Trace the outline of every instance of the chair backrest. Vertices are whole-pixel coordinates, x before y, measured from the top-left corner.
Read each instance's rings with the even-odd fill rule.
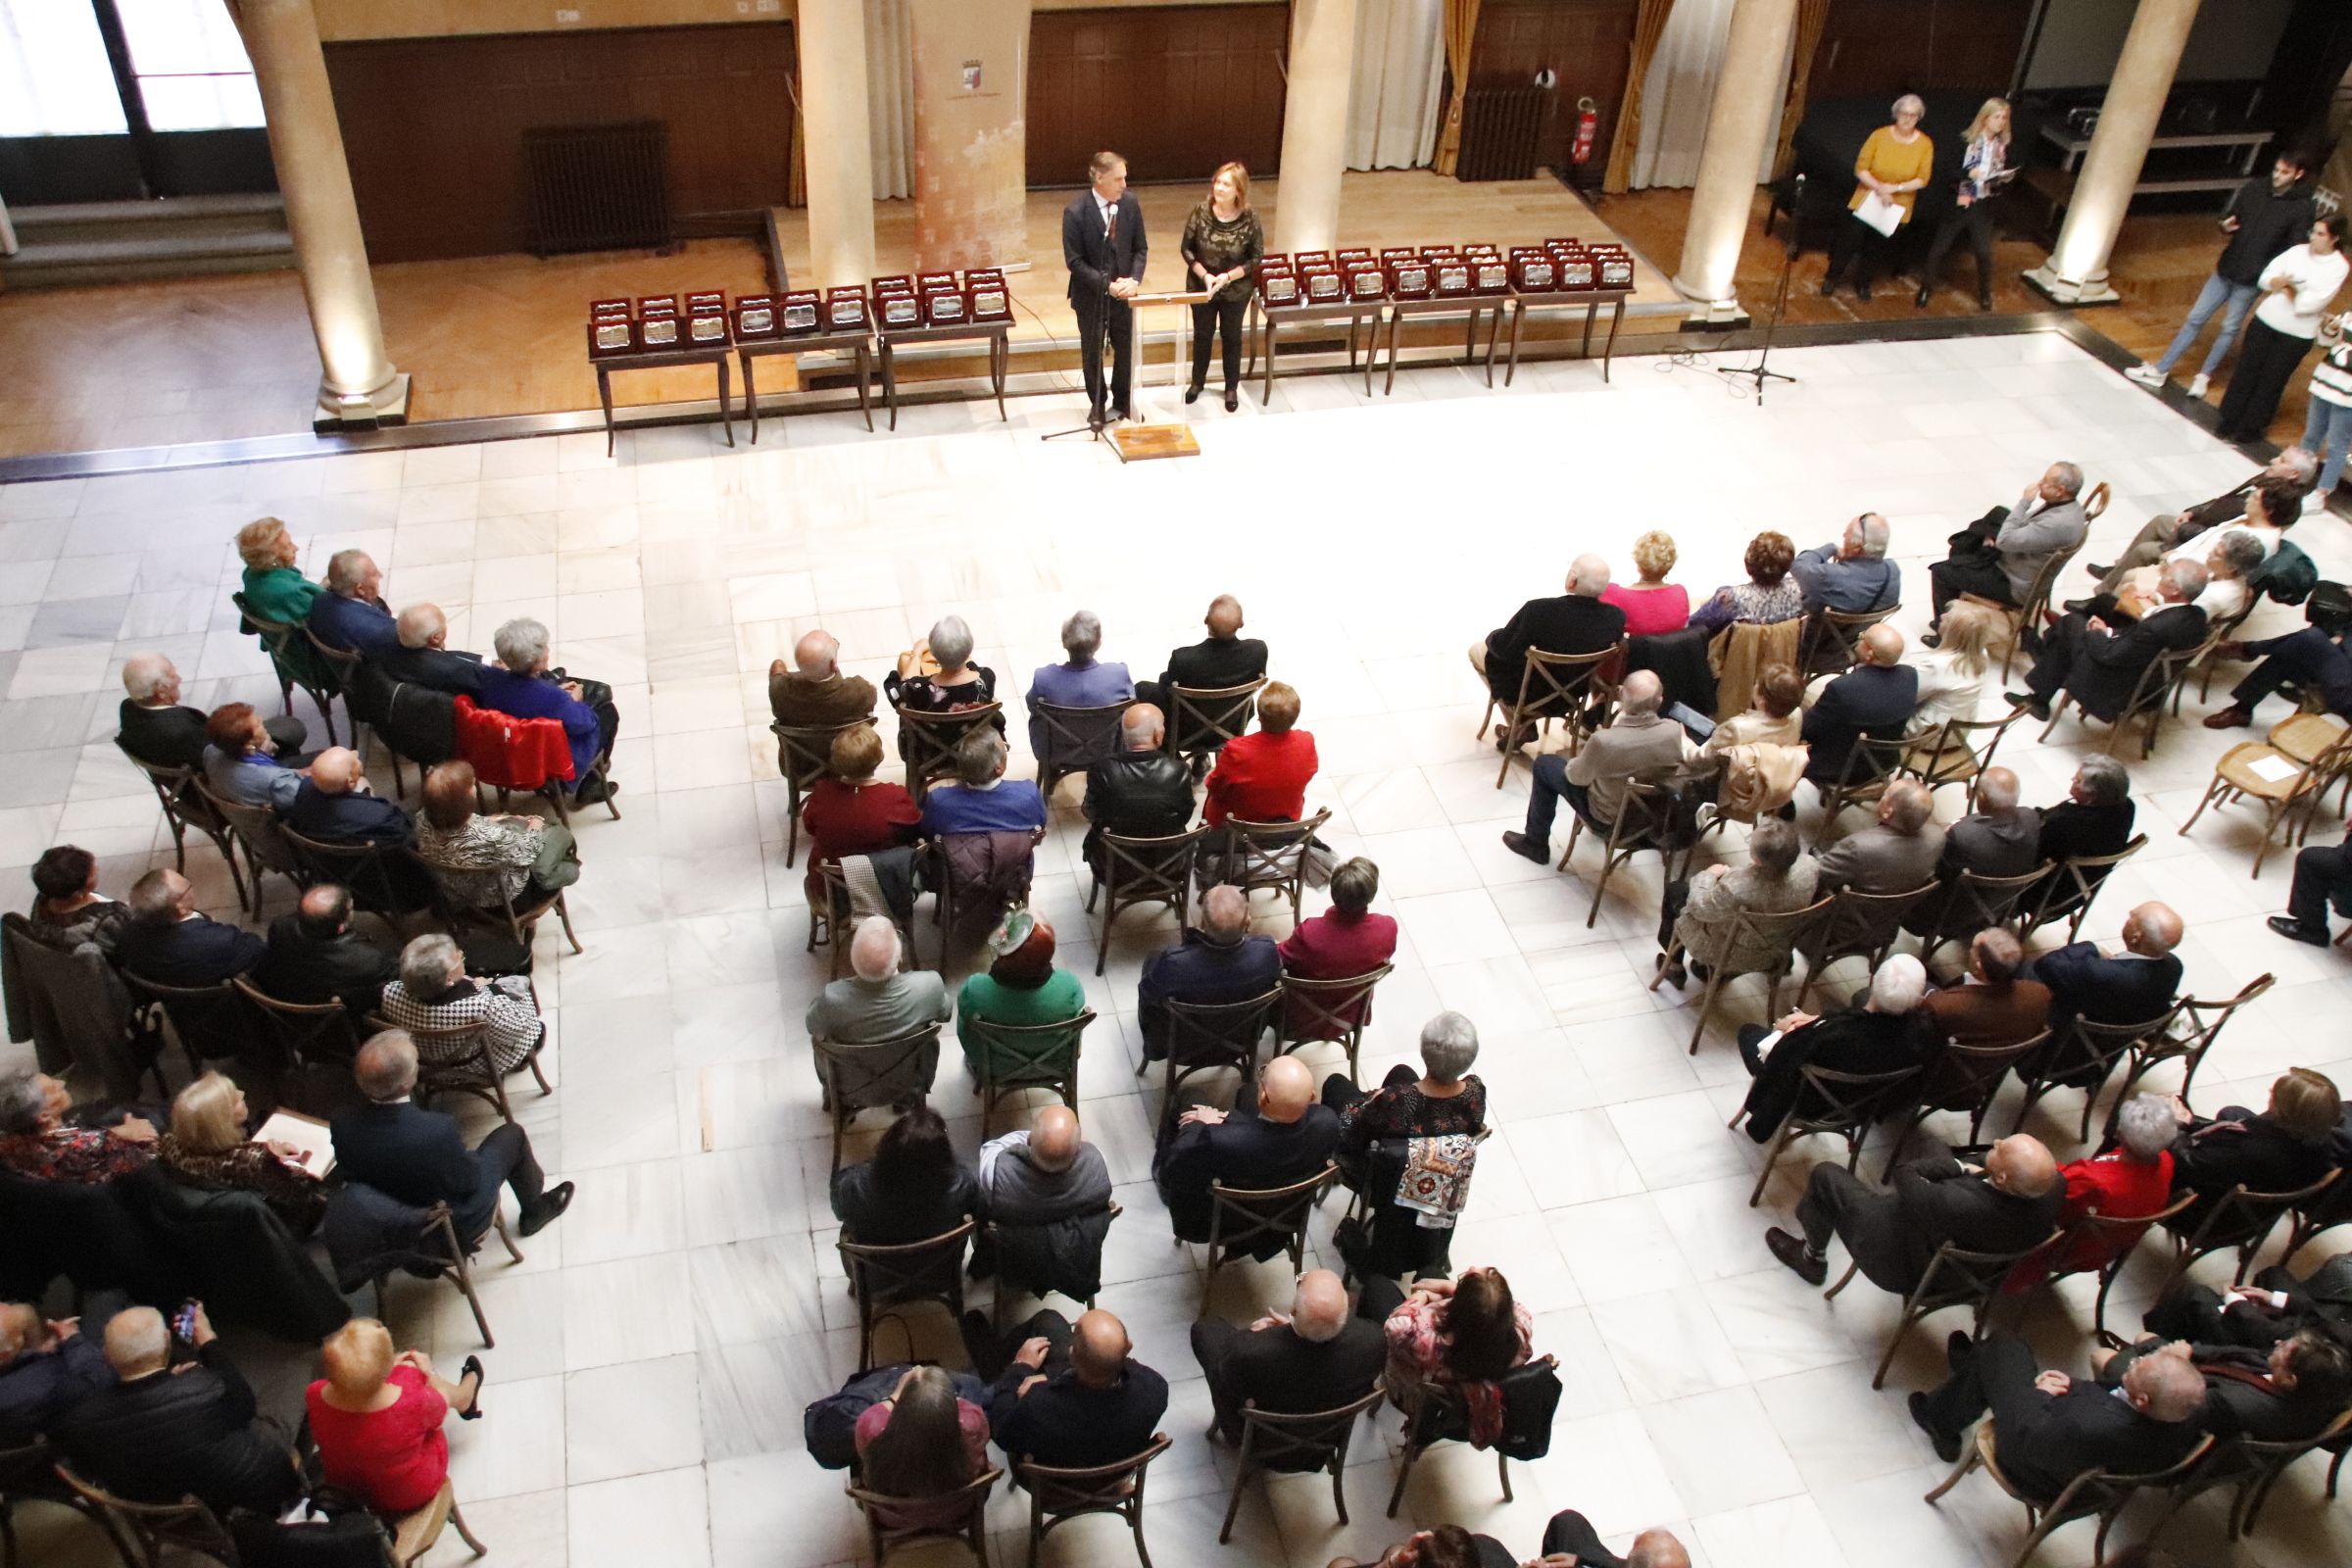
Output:
[[[1028,1087],[1056,1088],[1074,1079],[1085,1031],[1099,1016],[1090,1008],[1085,1008],[1069,1019],[1027,1024],[1007,1024],[966,1016],[958,1017],[957,1030],[967,1057],[978,1065],[981,1091],[991,1094]]]
[[[2147,845],[2147,834],[2136,834],[2123,850],[2112,855],[2070,858],[2060,860],[2043,889],[2025,903],[2019,933],[2022,939],[2060,919],[2070,922],[2070,941],[2111,870]]]
[[[1886,738],[1863,734],[1856,737],[1825,801],[1824,808],[1833,816],[1849,805],[1876,800],[1893,780],[1901,776],[1906,758],[1917,741],[1900,737]]]
[[[2288,1210],[2312,1206],[2325,1197],[2344,1174],[2341,1169],[2329,1170],[2313,1184],[2290,1192],[2255,1192],[2238,1183],[2212,1204],[2183,1247],[2183,1254],[2190,1258],[2234,1246],[2250,1252]]]
[[[1931,944],[1972,939],[1976,933],[1996,926],[2008,926],[2015,918],[2018,906],[2053,868],[2053,862],[2045,862],[2027,872],[2012,876],[1991,876],[1965,869],[1956,878],[1942,885]]]
[[[2140,1216],[2117,1216],[2088,1211],[2075,1221],[2057,1251],[2049,1276],[2054,1279],[2068,1273],[2095,1271],[2120,1260],[2148,1229],[2177,1218],[2199,1200],[2192,1191],[2182,1195],[2156,1212]]]
[[[1841,1132],[1868,1127],[1897,1111],[1923,1070],[1917,1067],[1906,1067],[1879,1073],[1857,1074],[1830,1069],[1808,1062],[1799,1069],[1802,1089],[1788,1120],[1808,1132]]]
[[[1292,1247],[1303,1234],[1309,1215],[1328,1185],[1339,1177],[1336,1163],[1327,1162],[1321,1170],[1298,1182],[1272,1189],[1230,1188],[1220,1181],[1211,1182],[1211,1246],[1236,1250],[1249,1250],[1268,1241]]]
[[[1038,785],[1049,796],[1061,779],[1116,755],[1121,746],[1121,720],[1133,700],[1093,707],[1072,707],[1039,700],[1029,703],[1029,711],[1038,724]]]
[[[2019,608],[2020,627],[2037,627],[2041,625],[2056,584],[2064,570],[2082,547],[2082,542],[2049,555],[2037,570]],[[2103,495],[2106,487],[2103,481],[2093,495]],[[2096,516],[2085,504],[2085,516]]]
[[[935,1060],[941,1025],[933,1024],[893,1039],[866,1044],[842,1044],[818,1037],[811,1040],[818,1067],[828,1085],[833,1109],[838,1116],[861,1109],[892,1105],[920,1090],[919,1066],[927,1051]]]
[[[1596,689],[1596,680],[1603,665],[1623,656],[1626,644],[1623,638],[1609,648],[1586,654],[1556,654],[1531,647],[1525,655],[1519,693],[1511,710],[1519,718],[1575,714],[1603,694]],[[1614,693],[1605,696],[1607,709],[1614,709]]]
[[[2177,687],[2186,676],[2197,659],[2213,647],[2216,639],[2209,638],[2193,646],[2160,653],[2142,671],[2127,700],[2114,715],[2112,722],[2118,728],[2136,718],[2161,714]]]
[[[860,728],[875,728],[879,720],[870,714],[839,725],[793,726],[771,721],[770,730],[777,740],[779,775],[786,780],[794,797],[809,789],[829,771],[831,746],[842,735]]]
[[[1278,985],[1255,997],[1224,1004],[1194,1004],[1171,1000],[1164,1004],[1169,1018],[1169,1059],[1176,1068],[1240,1063],[1246,1069],[1254,1059],[1257,1042],[1271,1025],[1283,994]]]
[[[119,966],[119,972],[136,1004],[154,1004],[160,1005],[188,1049],[207,1058],[234,1054],[245,1043],[247,1018],[240,993],[229,979],[204,987],[184,987],[162,984]]]
[[[1902,607],[1899,602],[1880,611],[1842,612],[1824,606],[1806,612],[1800,636],[1797,668],[1808,676],[1839,672],[1851,667],[1858,661],[1858,640],[1863,631],[1898,613]]]
[[[2141,1043],[2161,1040],[2170,1035],[2181,1012],[2182,1003],[2177,1000],[2164,1013],[2139,1023],[2099,1023],[2074,1014],[2057,1027],[2052,1043],[2035,1065],[2035,1076],[2101,1085],[2113,1065],[2131,1054]]]
[[[171,1546],[208,1556],[229,1568],[237,1568],[241,1561],[234,1540],[209,1505],[192,1495],[165,1504],[140,1503],[122,1498],[76,1474],[62,1461],[56,1464],[56,1473],[82,1502],[113,1521],[116,1527],[140,1544],[151,1559],[160,1558],[159,1546]]]
[[[1810,929],[1798,931],[1795,950],[1806,956],[1816,970],[1840,956],[1874,954],[1893,940],[1903,918],[1912,906],[1935,892],[1940,884],[1933,881],[1914,889],[1889,893],[1872,893],[1848,886],[1832,895],[1829,908],[1818,917],[1818,923]]]
[[[215,814],[208,817],[209,808],[202,797],[189,793],[189,787],[200,775],[195,767],[172,767],[151,763],[137,757],[118,735],[115,741],[118,750],[144,774],[157,794],[167,818],[196,826],[209,833],[226,833],[226,823]]]
[[[480,707],[462,694],[453,700],[457,754],[474,768],[479,784],[505,790],[539,791],[558,781],[571,781],[576,767],[561,720],[550,717],[520,717]]]
[[[1169,700],[1164,745],[1168,751],[1191,754],[1221,751],[1226,744],[1247,731],[1255,714],[1255,700],[1267,681],[1263,676],[1241,685],[1219,688],[1193,688],[1172,684],[1166,689]]]
[[[1300,821],[1254,821],[1229,817],[1223,825],[1224,862],[1223,881],[1245,892],[1266,888],[1287,889],[1301,877],[1307,844],[1330,818],[1332,812],[1327,808]]]
[[[1988,1104],[2008,1071],[2047,1044],[2052,1033],[2046,1028],[2025,1040],[2008,1044],[1986,1045],[1945,1044],[1927,1066],[1920,1093],[1923,1104],[1939,1109],[1976,1111]]]
[[[1682,817],[1684,799],[1681,783],[1672,776],[1647,775],[1629,780],[1624,789],[1622,802],[1610,826],[1607,842],[1611,858],[1648,848],[1665,852],[1680,847],[1692,838],[1689,822]]]
[[[2178,1015],[2183,1027],[2178,1038],[2178,1048],[2164,1054],[2187,1058],[2192,1067],[2211,1048],[2221,1032],[2237,1012],[2268,992],[2277,982],[2274,974],[2266,972],[2249,982],[2232,997],[2211,1001],[2185,996],[2178,1000]]]
[[[1340,1467],[1344,1465],[1359,1418],[1379,1405],[1387,1393],[1376,1379],[1371,1391],[1347,1405],[1315,1412],[1288,1413],[1260,1409],[1252,1399],[1244,1402],[1241,1412],[1244,1428],[1242,1452],[1254,1462],[1276,1470]]]
[[[850,1482],[844,1490],[865,1517],[878,1545],[889,1545],[923,1537],[959,1537],[976,1528],[983,1517],[991,1492],[1004,1475],[1003,1469],[991,1466],[952,1493],[919,1497],[902,1497],[874,1492]]]
[[[1949,1241],[1938,1246],[1911,1295],[1912,1302],[1923,1307],[1931,1302],[1951,1303],[1987,1300],[1996,1294],[2012,1269],[2060,1246],[2067,1232],[2053,1228],[2048,1235],[2031,1246],[2011,1251],[1995,1252],[1966,1250]]]
[[[1380,982],[1393,972],[1394,965],[1385,963],[1372,970],[1353,976],[1317,979],[1285,974],[1281,982],[1284,1002],[1279,1029],[1283,1042],[1344,1039],[1362,1026],[1372,995]]]
[[[245,976],[234,977],[231,983],[248,1005],[255,1020],[275,1045],[282,1058],[291,1063],[317,1059],[348,1064],[356,1054],[359,1043],[351,1026],[349,1010],[339,998],[318,1004],[287,1002],[268,995]]]
[[[204,778],[191,779],[191,787],[226,826],[246,852],[251,863],[301,882],[303,878],[303,865],[270,808],[244,805],[226,800],[212,790]]]
[[[954,1229],[917,1242],[893,1245],[861,1245],[842,1234],[836,1244],[854,1294],[867,1307],[932,1299],[954,1286],[967,1247],[978,1227],[978,1221],[968,1218]]]
[[[1973,803],[1975,785],[1984,769],[1991,767],[2001,740],[2029,711],[2018,707],[1996,719],[1950,719],[1911,737],[1896,775],[1918,780],[1933,791],[1953,783],[1968,785]]]
[[[348,887],[359,908],[402,913],[421,906],[416,893],[396,889],[390,867],[397,862],[389,852],[391,847],[380,844],[339,844],[312,839],[280,824],[278,830],[290,848],[306,883],[332,882]]]
[[[933,781],[955,775],[957,769],[957,751],[965,737],[981,726],[996,724],[1003,712],[1002,702],[993,702],[943,711],[903,709],[899,713],[908,788],[919,799]]]
[[[1104,1222],[1103,1236],[1125,1210],[1113,1201],[1102,1208],[1043,1225],[1020,1225],[992,1219],[981,1227],[981,1234],[996,1256],[1000,1298],[1012,1290],[1040,1296],[1055,1291],[1088,1301],[1101,1289],[1101,1248],[1059,1247],[1042,1239],[1058,1234],[1092,1242],[1091,1221],[1099,1217]]]
[[[1136,1512],[1143,1506],[1147,1467],[1171,1446],[1165,1434],[1154,1434],[1151,1444],[1138,1453],[1107,1465],[1087,1468],[1050,1467],[1023,1460],[1015,1465],[1015,1474],[1024,1490],[1031,1494],[1035,1506],[1045,1514],[1062,1516],[1094,1512]]]
[[[1201,843],[1213,830],[1202,823],[1181,834],[1144,838],[1102,832],[1097,840],[1104,858],[1104,880],[1121,906],[1157,900],[1172,901],[1187,895]]]
[[[479,1093],[488,1088],[493,1104],[500,1077],[495,1066],[488,1019],[447,1027],[397,1025],[379,1014],[370,1013],[366,1022],[370,1036],[394,1028],[403,1028],[417,1048],[417,1090],[426,1097],[438,1092]]]

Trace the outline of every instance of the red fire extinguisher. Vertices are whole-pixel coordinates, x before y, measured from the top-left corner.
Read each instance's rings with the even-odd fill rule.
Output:
[[[1589,162],[1595,144],[1597,123],[1597,104],[1591,96],[1582,96],[1578,101],[1578,111],[1575,135],[1571,155],[1573,163],[1581,166]]]

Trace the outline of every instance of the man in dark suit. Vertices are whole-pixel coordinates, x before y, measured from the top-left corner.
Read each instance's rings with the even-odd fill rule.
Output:
[[[1282,971],[1278,949],[1270,937],[1250,934],[1247,900],[1239,890],[1221,883],[1201,895],[1200,925],[1186,931],[1181,945],[1160,950],[1148,960],[1138,982],[1139,1019],[1148,1059],[1163,1059],[1169,1052],[1172,1025],[1165,1004],[1170,1002],[1207,1005],[1247,1001],[1278,987]]]
[[[411,1102],[418,1071],[416,1046],[405,1030],[387,1030],[368,1039],[355,1058],[354,1078],[368,1103],[333,1117],[330,1129],[338,1176],[375,1188],[400,1202],[419,1208],[447,1201],[462,1239],[482,1236],[497,1213],[502,1184],[513,1191],[519,1206],[519,1234],[531,1236],[563,1214],[573,1198],[574,1186],[568,1180],[548,1188],[522,1127],[504,1121],[471,1150],[465,1148],[455,1117],[421,1108]]]
[[[2079,1475],[2094,1467],[2125,1475],[2158,1473],[2187,1456],[2204,1433],[2205,1386],[2186,1360],[2168,1354],[2143,1355],[2126,1372],[2119,1391],[2058,1372],[2039,1372],[2032,1349],[2018,1337],[2001,1331],[1977,1342],[1955,1334],[1948,1348],[1952,1376],[1935,1392],[1910,1396],[1909,1410],[1946,1463],[1957,1460],[1965,1431],[1988,1409],[1993,1416],[2001,1471],[2025,1495],[2047,1505]]]
[[[367,658],[382,659],[400,647],[396,620],[382,598],[382,573],[365,550],[349,549],[333,554],[323,580],[326,591],[316,596],[307,618],[308,628],[329,647],[358,653]]]
[[[2309,1328],[2352,1346],[2352,1250],[2324,1261],[2305,1276],[2297,1276],[2281,1263],[2258,1271],[2249,1284],[2229,1286],[2224,1294],[2202,1285],[2180,1282],[2143,1315],[2143,1325],[2159,1337],[2184,1339],[2200,1345],[2230,1345],[2264,1350]]]
[[[2039,811],[2020,806],[2021,785],[2013,770],[1997,766],[1984,769],[1977,782],[1976,810],[1949,825],[1936,872],[1942,887],[1912,907],[1903,920],[1903,929],[1924,938],[1937,931],[1948,920],[1961,925],[1975,924],[1982,912],[1982,901],[1958,888],[1963,873],[1991,878],[2023,876],[2038,866]]]
[[[1159,708],[1164,718],[1169,710],[1171,687],[1181,686],[1193,690],[1220,690],[1248,684],[1265,675],[1268,648],[1262,640],[1239,637],[1244,624],[1243,607],[1233,595],[1221,594],[1212,601],[1202,622],[1209,635],[1197,644],[1173,650],[1160,679],[1136,683],[1136,700]]]
[[[1891,625],[1882,622],[1866,629],[1857,642],[1858,662],[1851,669],[1827,683],[1803,716],[1802,738],[1810,751],[1804,776],[1824,788],[1838,784],[1858,738],[1890,739],[1901,737],[1918,707],[1918,670],[1902,662],[1903,637]]]
[[[1127,191],[1127,162],[1114,152],[1102,151],[1089,162],[1090,189],[1073,198],[1063,212],[1062,246],[1069,276],[1068,299],[1078,318],[1084,379],[1090,405],[1089,423],[1094,426],[1128,417],[1133,370],[1130,360],[1131,298],[1139,292],[1149,252],[1139,199]],[[1114,360],[1109,408],[1105,411],[1102,367],[1103,340],[1109,337]]]
[[[409,846],[415,843],[415,823],[398,804],[369,794],[359,756],[354,751],[337,747],[319,753],[281,820],[301,837],[337,845]]]
[[[1601,601],[1609,579],[1609,564],[1598,555],[1585,554],[1573,561],[1562,595],[1526,601],[1507,622],[1469,650],[1469,658],[1495,701],[1508,705],[1519,701],[1528,653],[1532,650],[1554,655],[1592,654],[1613,647],[1624,637],[1625,615],[1621,608]]]
[[[119,707],[119,740],[134,758],[153,766],[202,769],[208,740],[204,710],[180,705],[181,677],[171,660],[160,653],[143,653],[126,659],[122,677],[127,695]],[[263,719],[273,749],[282,760],[295,758],[307,736],[306,725],[289,714]]]
[[[2320,1329],[2303,1329],[2263,1350],[2227,1345],[2194,1345],[2149,1338],[2116,1352],[2092,1352],[2096,1380],[2106,1388],[2120,1387],[2134,1362],[2148,1355],[2168,1355],[2186,1360],[2202,1377],[2206,1390],[2205,1425],[2219,1437],[2236,1435],[2261,1443],[2294,1443],[2317,1436],[2352,1400],[2352,1348]]]
[[[2111,598],[2094,599],[2085,610],[2071,612],[2043,635],[2040,651],[2026,680],[2027,691],[2006,693],[2009,701],[2047,722],[2051,701],[2063,687],[2086,713],[2110,721],[2122,713],[2146,672],[2163,655],[2194,648],[2206,638],[2207,614],[2193,603],[2208,581],[2207,567],[2199,561],[2168,561],[2160,576],[2157,604],[2137,619],[2111,624],[2107,617],[2117,613]]]
[[[1101,834],[1106,832],[1125,837],[1164,837],[1185,833],[1191,822],[1195,806],[1189,770],[1182,758],[1163,749],[1165,721],[1158,707],[1139,702],[1130,706],[1120,719],[1120,751],[1088,768],[1082,809],[1090,824],[1081,850],[1088,864],[1097,868]]]
[[[438,606],[428,602],[406,607],[396,618],[397,646],[373,658],[393,679],[458,695],[480,696],[483,668],[479,654],[447,650],[447,619]]]
[[[1337,1273],[1315,1268],[1299,1275],[1291,1315],[1270,1313],[1244,1329],[1222,1318],[1205,1318],[1194,1324],[1190,1341],[1211,1394],[1218,1431],[1228,1442],[1240,1442],[1243,1430],[1241,1407],[1246,1401],[1270,1412],[1293,1414],[1316,1413],[1342,1407],[1367,1395],[1386,1363],[1386,1338],[1381,1325],[1351,1315],[1346,1290]]]
[[[254,968],[267,953],[262,937],[196,912],[194,892],[186,879],[169,868],[157,868],[142,876],[125,898],[132,916],[119,940],[114,960],[123,971],[165,986],[196,988],[214,985]]]
[[[988,1395],[987,1408],[993,1439],[1014,1464],[1026,1460],[1051,1467],[1091,1468],[1130,1458],[1149,1446],[1168,1400],[1167,1383],[1158,1373],[1132,1360],[1128,1332],[1116,1316],[1100,1308],[1087,1311],[1073,1325],[1047,1308],[1014,1331],[1018,1345]]]
[[[304,891],[296,911],[275,917],[270,928],[267,955],[253,974],[254,983],[273,1000],[317,1005],[340,997],[356,1028],[378,1004],[383,987],[398,974],[398,956],[367,941],[352,929],[353,899],[349,889],[334,883],[318,883]]]
[[[2135,1024],[2165,1015],[2178,992],[2184,968],[2174,951],[2183,935],[2183,921],[2168,905],[2152,901],[2132,908],[2124,924],[2120,949],[2110,956],[2093,942],[2076,942],[2031,958],[2019,972],[2020,978],[2040,982],[2050,990],[2050,1024],[2055,1031],[2077,1017],[2098,1024]]]
[[[1814,1165],[1796,1214],[1802,1236],[1774,1227],[1766,1234],[1767,1247],[1782,1263],[1809,1283],[1820,1286],[1826,1278],[1826,1249],[1833,1236],[1842,1239],[1865,1277],[1890,1294],[1906,1294],[1920,1283],[1939,1246],[1948,1241],[1967,1250],[2014,1253],[2044,1240],[2051,1233],[2066,1191],[2047,1148],[2032,1136],[2014,1135],[1994,1145],[1981,1169],[1948,1156],[1912,1161],[1896,1169],[1891,1188],[1879,1192],[1834,1161]]]
[[[1283,1055],[1269,1062],[1260,1072],[1256,1105],[1239,1103],[1231,1113],[1197,1104],[1182,1113],[1158,1159],[1155,1180],[1178,1239],[1198,1243],[1208,1241],[1212,1221],[1212,1183],[1238,1189],[1268,1190],[1306,1180],[1323,1168],[1338,1146],[1342,1128],[1335,1112],[1317,1102],[1312,1074],[1296,1056]],[[1265,1259],[1279,1251],[1278,1240],[1259,1238],[1250,1254]]]

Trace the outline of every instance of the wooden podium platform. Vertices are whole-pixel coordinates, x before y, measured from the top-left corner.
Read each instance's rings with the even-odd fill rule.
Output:
[[[1168,305],[1187,307],[1207,302],[1208,295],[1197,292],[1139,293],[1130,299],[1129,363],[1135,367],[1136,377],[1131,386],[1131,412],[1143,417],[1111,427],[1106,438],[1123,463],[1199,456],[1201,452],[1190,424],[1180,416],[1162,418],[1151,405],[1141,379],[1144,363],[1141,348],[1144,339],[1143,313],[1148,306]],[[1170,390],[1183,382],[1190,369],[1189,344],[1192,316],[1184,310],[1172,339],[1176,347]]]

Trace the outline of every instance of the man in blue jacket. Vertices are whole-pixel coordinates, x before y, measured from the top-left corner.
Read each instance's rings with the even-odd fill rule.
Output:
[[[400,648],[396,618],[382,599],[382,572],[365,551],[350,548],[332,555],[323,583],[327,591],[315,598],[307,619],[308,627],[328,647],[358,653],[365,658],[380,659]]]
[[[551,638],[545,625],[533,618],[520,617],[502,624],[493,638],[499,664],[483,663],[474,700],[483,708],[518,718],[554,718],[563,724],[574,765],[573,796],[583,803],[600,802],[618,787],[598,771],[599,760],[610,756],[619,718],[609,688],[598,683],[567,679],[550,671]]]
[[[416,1045],[404,1030],[387,1030],[368,1039],[355,1058],[354,1077],[368,1103],[333,1117],[330,1129],[338,1175],[346,1181],[363,1183],[413,1208],[447,1202],[461,1237],[469,1240],[487,1232],[497,1211],[501,1185],[513,1190],[519,1204],[519,1234],[531,1236],[565,1212],[575,1191],[570,1181],[548,1187],[522,1127],[504,1121],[471,1150],[466,1148],[454,1116],[417,1107],[412,1099],[418,1071]]]

